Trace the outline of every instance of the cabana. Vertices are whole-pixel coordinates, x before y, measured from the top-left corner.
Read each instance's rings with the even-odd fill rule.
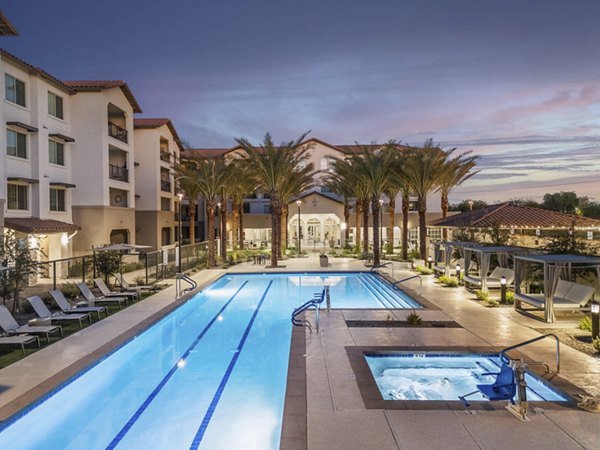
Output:
[[[434,273],[437,275],[444,275],[448,276],[456,273],[456,266],[459,265],[463,270],[464,266],[464,248],[467,247],[477,245],[473,242],[463,241],[455,241],[453,242],[438,242],[434,243]],[[460,259],[453,261],[452,257],[455,249],[457,249],[460,255]]]
[[[464,256],[465,266],[464,270],[465,276],[464,278],[465,286],[469,284],[479,286],[482,292],[487,292],[489,287],[500,288],[501,276],[505,276],[507,285],[512,284],[514,277],[514,271],[509,268],[509,260],[515,255],[530,253],[532,250],[524,247],[508,246],[472,246],[464,248]],[[479,267],[478,276],[469,273],[472,262],[472,256],[475,256]],[[488,273],[490,266],[490,260],[493,255],[497,257],[499,265],[488,277]]]
[[[515,257],[515,310],[536,317],[531,311],[544,311],[544,322],[551,323],[555,321],[555,310],[570,311],[580,310],[591,299],[595,292],[595,287],[567,281],[573,278],[573,272],[577,270],[590,269],[596,273],[597,280],[600,280],[600,258],[588,256],[558,254],[560,255],[521,255]],[[544,293],[540,294],[524,293],[521,289],[526,277],[528,263],[543,264],[543,283]],[[525,309],[523,303],[534,307]]]

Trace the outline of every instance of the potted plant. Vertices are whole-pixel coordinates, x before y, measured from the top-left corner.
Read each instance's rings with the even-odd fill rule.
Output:
[[[328,267],[329,263],[328,262],[328,257],[325,253],[321,253],[319,257],[320,265],[320,267]]]

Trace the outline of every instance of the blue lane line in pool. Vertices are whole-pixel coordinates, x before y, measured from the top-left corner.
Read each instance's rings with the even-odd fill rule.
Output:
[[[139,418],[177,370],[178,367],[177,362],[163,378],[130,419],[123,427],[109,444],[106,448],[107,450],[115,448]],[[249,280],[246,280],[208,323],[188,348],[181,358],[181,359],[185,359],[204,336],[210,328],[217,320],[218,318],[232,302],[241,290],[245,287]]]
[[[273,280],[271,280],[261,298],[247,326],[230,363],[217,389],[198,430],[190,446],[190,450],[197,450],[204,436],[213,415],[219,402],[223,392],[245,344],[247,337],[270,288],[273,283]]]

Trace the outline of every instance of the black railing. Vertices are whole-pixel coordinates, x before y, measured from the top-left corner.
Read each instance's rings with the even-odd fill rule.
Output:
[[[115,180],[121,181],[128,182],[128,169],[125,167],[121,167],[113,164],[109,164],[109,178]]]
[[[161,180],[161,191],[167,192],[171,192],[171,182],[166,180]]]
[[[112,137],[125,143],[129,142],[128,141],[128,133],[126,129],[122,128],[115,124],[111,122],[108,122],[108,135]]]

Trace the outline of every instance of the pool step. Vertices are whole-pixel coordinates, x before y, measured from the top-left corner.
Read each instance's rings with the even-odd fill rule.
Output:
[[[389,309],[404,308],[404,307],[393,292],[386,291],[385,287],[371,278],[371,275],[365,275],[361,274],[359,277],[363,283],[375,296],[384,306]]]

